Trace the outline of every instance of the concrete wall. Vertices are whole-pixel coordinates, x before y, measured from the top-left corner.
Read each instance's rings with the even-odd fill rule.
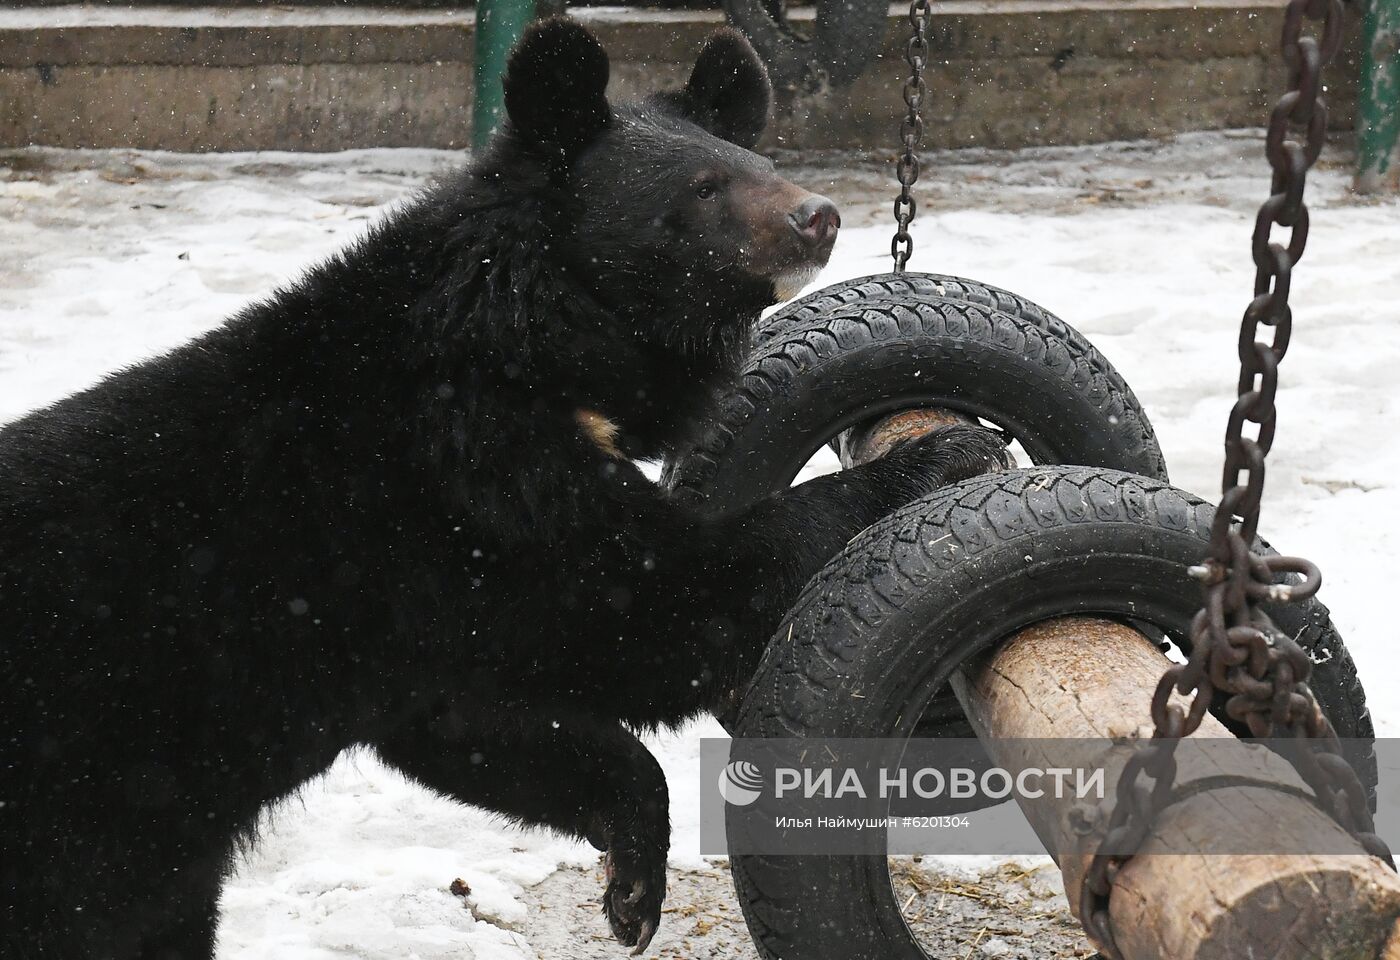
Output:
[[[469,140],[474,15],[469,11],[398,11],[357,8],[144,8],[54,6],[0,9],[0,145],[38,144],[74,147],[137,147],[195,151],[264,149],[327,150],[374,146],[463,147]],[[1157,136],[1185,130],[1260,125],[1284,81],[1276,54],[1282,8],[1278,0],[1191,3],[1186,0],[948,0],[934,5],[931,101],[926,114],[926,145],[1007,147]],[[768,137],[770,144],[798,148],[891,148],[901,114],[907,22],[902,9],[892,7],[885,56],[851,88],[787,101]],[[705,35],[722,20],[719,12],[594,9],[577,11],[599,33],[613,60],[613,93],[620,97],[681,81]],[[1355,30],[1330,87],[1334,126],[1350,126],[1354,106]]]

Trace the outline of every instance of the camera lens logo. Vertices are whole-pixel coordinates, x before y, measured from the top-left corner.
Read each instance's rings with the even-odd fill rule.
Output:
[[[726,802],[739,806],[747,806],[759,798],[763,785],[763,777],[761,772],[753,763],[743,760],[730,762],[721,772],[718,783],[720,794]]]

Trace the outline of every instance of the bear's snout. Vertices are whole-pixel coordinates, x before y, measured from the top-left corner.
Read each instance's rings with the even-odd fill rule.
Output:
[[[839,210],[833,202],[821,195],[813,195],[788,216],[789,223],[803,243],[812,248],[829,247],[834,243],[841,221]]]
[[[774,302],[788,299],[814,279],[830,257],[841,223],[840,211],[829,198],[809,192],[779,177],[770,176],[753,180],[737,198],[739,208],[749,212],[750,235],[748,272],[772,281]]]

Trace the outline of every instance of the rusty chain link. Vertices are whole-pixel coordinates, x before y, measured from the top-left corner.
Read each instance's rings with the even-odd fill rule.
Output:
[[[891,242],[891,254],[894,260],[894,272],[903,272],[912,253],[913,241],[908,228],[916,214],[916,204],[911,191],[920,171],[917,151],[923,134],[922,106],[927,90],[923,75],[927,65],[928,51],[927,32],[930,14],[929,0],[912,0],[908,14],[912,33],[907,49],[906,58],[910,68],[910,76],[902,90],[907,110],[900,129],[903,151],[898,161],[897,176],[901,188],[894,204],[894,214],[897,224],[897,230]]]
[[[1321,98],[1322,69],[1339,50],[1343,20],[1341,0],[1291,0],[1285,14],[1282,48],[1292,85],[1272,111],[1266,139],[1266,155],[1273,171],[1271,195],[1259,211],[1251,245],[1256,272],[1254,298],[1244,313],[1239,341],[1240,373],[1237,399],[1227,424],[1222,498],[1215,515],[1207,558],[1189,572],[1204,585],[1204,604],[1191,623],[1189,661],[1166,670],[1151,701],[1154,736],[1135,751],[1121,772],[1106,834],[1083,882],[1080,912],[1085,927],[1109,960],[1120,958],[1109,920],[1109,900],[1116,876],[1145,840],[1155,816],[1170,801],[1176,772],[1175,751],[1180,739],[1197,730],[1218,691],[1226,695],[1225,712],[1257,737],[1288,737],[1295,747],[1289,757],[1324,809],[1370,853],[1390,863],[1390,851],[1375,833],[1366,790],[1341,752],[1338,737],[1306,684],[1313,665],[1308,653],[1274,626],[1260,604],[1306,601],[1320,587],[1320,572],[1309,560],[1252,553],[1264,484],[1265,460],[1275,435],[1278,368],[1291,339],[1292,317],[1288,301],[1292,270],[1304,253],[1310,223],[1303,196],[1307,172],[1320,155],[1327,131],[1327,109]],[[1302,35],[1306,20],[1321,21],[1322,39]],[[1188,708],[1169,702],[1173,691],[1191,697]],[[1290,229],[1286,244],[1272,239],[1274,226]],[[1258,340],[1261,326],[1273,328],[1269,342]],[[1254,437],[1244,435],[1246,422],[1258,427]]]

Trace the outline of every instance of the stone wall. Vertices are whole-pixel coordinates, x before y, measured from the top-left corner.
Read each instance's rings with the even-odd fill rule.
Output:
[[[0,9],[0,145],[155,148],[186,151],[271,149],[326,150],[379,146],[464,147],[470,139],[473,15],[469,10],[391,10],[362,8],[198,8],[52,6]],[[1277,0],[1190,3],[1185,0],[949,0],[934,5],[931,91],[925,142],[931,146],[1010,147],[1160,136],[1187,130],[1261,125],[1284,80],[1276,53],[1282,6]],[[907,21],[901,9],[892,7],[885,55],[850,89],[786,98],[767,142],[791,148],[890,149],[901,114]],[[620,97],[681,81],[705,35],[723,20],[720,12],[580,9],[576,14],[597,29],[613,60],[613,92]],[[1351,125],[1356,67],[1354,24],[1348,50],[1331,83],[1334,126]]]

